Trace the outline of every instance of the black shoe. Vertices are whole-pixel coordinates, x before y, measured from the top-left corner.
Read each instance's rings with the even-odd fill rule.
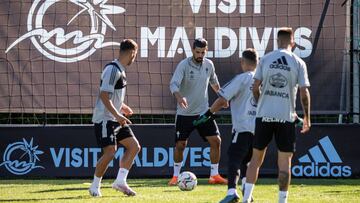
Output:
[[[228,195],[223,199],[218,203],[238,203],[240,199],[240,198],[236,193],[232,195]]]

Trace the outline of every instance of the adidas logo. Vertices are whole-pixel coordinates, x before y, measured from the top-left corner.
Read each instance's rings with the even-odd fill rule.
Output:
[[[270,64],[270,68],[275,69],[280,69],[288,71],[290,71],[290,67],[289,67],[285,56],[283,56],[281,57],[276,60],[271,63],[273,64]]]
[[[328,136],[327,136],[319,140],[319,144],[309,149],[309,153],[303,156],[298,159],[300,164],[292,166],[292,175],[299,177],[350,177],[352,173],[350,166],[340,165],[343,163],[340,157],[331,141]]]

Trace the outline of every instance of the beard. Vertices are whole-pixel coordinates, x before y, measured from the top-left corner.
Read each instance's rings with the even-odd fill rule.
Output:
[[[203,58],[201,57],[197,57],[199,58],[194,58],[194,61],[198,63],[202,63],[203,62]]]

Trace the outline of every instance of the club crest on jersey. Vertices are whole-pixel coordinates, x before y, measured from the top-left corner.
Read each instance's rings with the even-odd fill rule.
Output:
[[[276,73],[278,74],[271,75],[270,78],[269,82],[271,86],[278,88],[285,88],[283,87],[287,86],[288,82],[285,76],[280,73]]]

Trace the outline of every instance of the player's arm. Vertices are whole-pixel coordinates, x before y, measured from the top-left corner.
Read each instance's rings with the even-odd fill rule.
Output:
[[[262,82],[261,80],[255,79],[252,87],[252,90],[254,98],[256,101],[257,103],[259,98],[260,96],[260,92],[261,94],[260,89],[260,87]]]
[[[301,133],[305,133],[310,130],[311,125],[310,114],[310,95],[309,91],[307,87],[300,87],[300,94],[301,102],[304,114],[303,121],[303,126],[301,132]]]
[[[176,99],[178,104],[183,108],[187,108],[188,106],[188,104],[186,98],[181,95],[179,91],[180,91],[180,86],[182,82],[185,72],[185,67],[184,67],[181,62],[177,67],[171,79],[170,84],[170,89],[171,93],[175,96]]]
[[[126,117],[131,116],[133,114],[133,110],[127,105],[124,103],[123,103],[121,107],[121,111],[123,112]]]
[[[174,92],[173,95],[174,95],[176,99],[178,104],[183,108],[187,108],[188,106],[188,104],[186,98],[181,95],[180,92]]]
[[[212,87],[212,89],[216,92],[214,93],[218,93],[220,89],[221,88],[219,83],[216,84],[210,86]],[[227,102],[221,107],[223,108],[227,108],[229,105],[229,103]],[[221,109],[220,107],[219,111]]]
[[[208,121],[208,120],[215,119],[215,115],[214,114],[223,108],[227,108],[228,106],[228,101],[224,98],[220,96],[212,105],[208,110],[208,111],[201,115],[197,119],[193,121],[193,125],[196,126],[197,126],[204,123]]]
[[[101,91],[100,94],[100,98],[106,108],[109,112],[113,114],[117,121],[122,125],[126,124],[127,123],[131,124],[131,121],[119,113],[114,106],[110,98],[109,92],[103,91]]]
[[[221,86],[220,85],[216,74],[215,71],[213,71],[210,77],[210,85],[212,88],[214,92],[218,94],[218,93],[221,88]],[[229,105],[227,101],[226,104],[224,104],[223,108],[227,108]]]
[[[224,98],[220,96],[220,97],[217,98],[210,108],[210,112],[212,113],[216,113],[217,112],[223,108],[227,108],[228,106],[228,101]]]
[[[211,86],[215,93],[219,93],[218,92],[220,89],[220,84],[218,83],[214,83],[216,84],[211,84]]]

